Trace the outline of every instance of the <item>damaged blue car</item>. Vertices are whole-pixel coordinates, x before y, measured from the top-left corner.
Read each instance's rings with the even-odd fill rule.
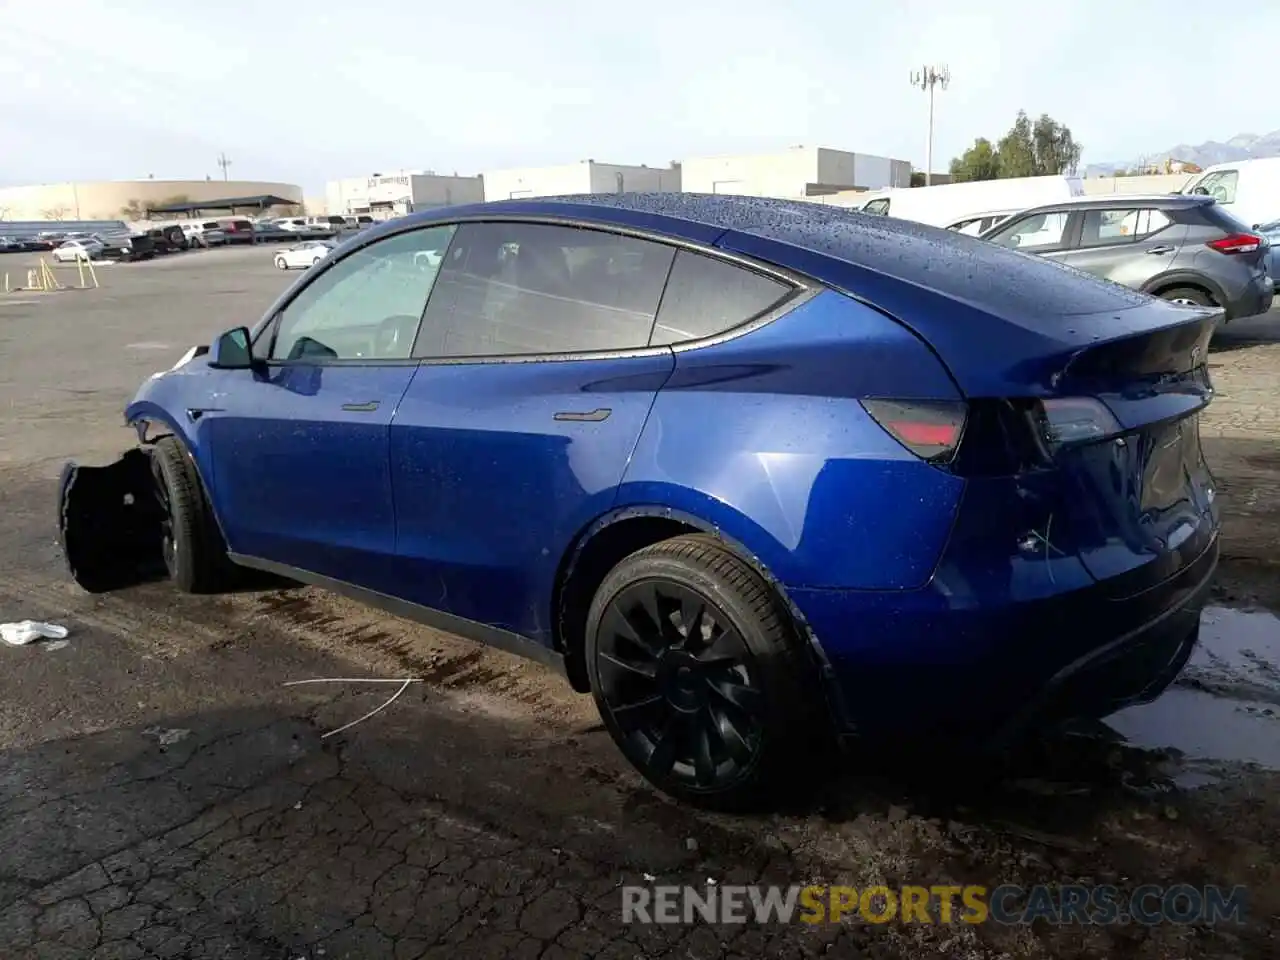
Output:
[[[828,731],[855,738],[962,736],[985,745],[1011,744],[1026,731],[1155,698],[1190,657],[1219,547],[1215,483],[1203,457],[1197,421],[1213,395],[1205,361],[1217,314],[1166,303],[1045,260],[930,227],[806,203],[724,196],[626,194],[495,202],[412,215],[366,230],[298,279],[254,326],[233,328],[145,382],[124,413],[141,442],[111,467],[66,466],[59,496],[60,539],[73,577],[91,592],[165,576],[183,591],[218,591],[246,568],[321,587],[553,666],[593,699],[623,755],[655,786],[681,799],[729,804],[758,799],[803,772]]]

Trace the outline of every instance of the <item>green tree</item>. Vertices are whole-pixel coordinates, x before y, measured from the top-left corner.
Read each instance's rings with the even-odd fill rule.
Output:
[[[926,175],[922,172],[911,172],[909,186],[913,188],[918,187],[922,187],[926,185]]]
[[[999,157],[997,151],[990,141],[985,138],[978,138],[961,156],[953,159],[950,165],[950,173],[954,182],[988,180],[995,179],[1001,175]]]
[[[120,210],[121,217],[126,220],[139,220],[143,219],[145,213],[145,209],[140,201],[136,199],[130,199]]]
[[[1018,178],[1038,175],[1033,127],[1025,111],[1020,110],[1012,127],[999,141],[997,147],[999,167],[999,176],[1003,178]]]
[[[1075,174],[1081,155],[1081,146],[1075,142],[1070,129],[1056,121],[1047,114],[1042,114],[1031,129],[1031,141],[1035,171],[1039,175]],[[1024,123],[1026,119],[1025,113],[1019,112],[1019,122]]]

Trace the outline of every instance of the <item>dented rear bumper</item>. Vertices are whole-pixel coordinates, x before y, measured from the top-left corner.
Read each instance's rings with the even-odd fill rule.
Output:
[[[72,578],[85,590],[97,594],[165,577],[166,571],[162,553],[164,509],[157,497],[149,450],[140,447],[129,450],[111,465],[96,467],[69,462],[62,469],[57,498],[57,539]]]

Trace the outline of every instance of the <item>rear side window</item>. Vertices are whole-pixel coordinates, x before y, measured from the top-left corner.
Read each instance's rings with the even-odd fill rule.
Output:
[[[631,349],[647,346],[675,250],[667,245],[592,229],[515,222],[462,224],[449,251],[428,305],[415,357],[491,357],[556,354]]]
[[[703,338],[727,331],[769,310],[792,293],[794,289],[791,285],[721,260],[681,250],[676,256],[662,301],[651,341],[653,345],[669,344]]]
[[[1080,247],[1101,246],[1139,242],[1163,230],[1172,223],[1171,218],[1161,210],[1151,208],[1085,210],[1083,217]]]
[[[890,207],[890,198],[881,198],[869,202],[862,208],[862,212],[877,215],[888,215]]]

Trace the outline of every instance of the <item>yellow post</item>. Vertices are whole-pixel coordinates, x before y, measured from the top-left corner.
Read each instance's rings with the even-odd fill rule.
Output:
[[[27,280],[26,289],[33,290],[37,288],[36,279],[36,271],[33,269],[29,269],[27,275]]]
[[[60,286],[53,272],[49,266],[47,261],[42,258],[41,263],[42,278],[44,283],[44,289],[49,292],[56,291]]]
[[[10,292],[10,278],[8,273],[6,271],[5,276],[5,292],[8,293]]]
[[[85,281],[83,261],[77,257],[77,265],[79,281],[79,287],[83,290],[86,286]]]
[[[91,260],[87,260],[85,261],[92,279],[94,288],[99,288],[99,282],[96,275],[96,271]]]

